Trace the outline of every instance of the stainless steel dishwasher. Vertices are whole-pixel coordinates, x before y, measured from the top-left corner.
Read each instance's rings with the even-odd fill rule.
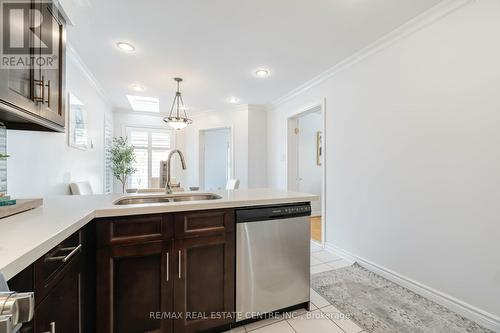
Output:
[[[236,211],[236,303],[237,321],[249,319],[256,316],[309,302],[310,274],[310,222],[311,208],[309,203],[288,205],[268,206],[256,208],[240,209]]]

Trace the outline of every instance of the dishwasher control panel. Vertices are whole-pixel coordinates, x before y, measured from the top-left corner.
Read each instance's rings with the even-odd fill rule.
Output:
[[[274,206],[266,206],[253,208],[243,209],[238,209],[236,212],[236,223],[240,223],[247,222],[267,220],[278,219],[282,219],[306,216],[311,216],[311,208],[310,203],[302,203],[300,204],[294,204]]]

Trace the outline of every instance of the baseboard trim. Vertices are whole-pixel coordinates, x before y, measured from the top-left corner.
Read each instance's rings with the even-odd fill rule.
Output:
[[[494,315],[437,290],[409,278],[375,263],[356,255],[336,246],[329,242],[325,242],[325,251],[333,252],[347,260],[357,262],[364,267],[382,276],[387,279],[404,287],[455,312],[483,326],[496,332],[500,332],[500,318]]]

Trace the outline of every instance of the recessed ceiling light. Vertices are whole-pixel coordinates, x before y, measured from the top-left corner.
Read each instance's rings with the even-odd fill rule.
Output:
[[[266,78],[270,76],[270,71],[268,69],[264,68],[260,68],[255,71],[255,75],[260,78]]]
[[[138,92],[142,92],[146,90],[146,89],[143,85],[139,84],[132,84],[131,86],[130,84],[130,89]]]
[[[230,97],[229,97],[225,100],[229,103],[233,104],[237,104],[240,100],[238,97],[232,96]]]
[[[120,49],[127,52],[133,52],[135,50],[135,46],[129,43],[125,42],[119,42],[115,45]]]

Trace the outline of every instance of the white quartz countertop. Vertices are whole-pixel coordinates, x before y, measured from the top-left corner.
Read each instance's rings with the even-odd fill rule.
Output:
[[[95,218],[104,217],[162,213],[185,211],[280,204],[287,203],[305,202],[319,200],[318,196],[309,194],[271,189],[251,189],[247,190],[225,191],[214,191],[223,198],[217,200],[193,201],[131,205],[113,205],[117,200],[126,196],[152,196],[165,195],[161,193],[147,193],[128,195],[119,194],[76,196],[61,196],[44,198],[44,203],[42,207],[6,218],[0,220],[0,272],[8,280],[27,267],[55,246]],[[176,195],[188,194],[196,192],[176,193]]]

